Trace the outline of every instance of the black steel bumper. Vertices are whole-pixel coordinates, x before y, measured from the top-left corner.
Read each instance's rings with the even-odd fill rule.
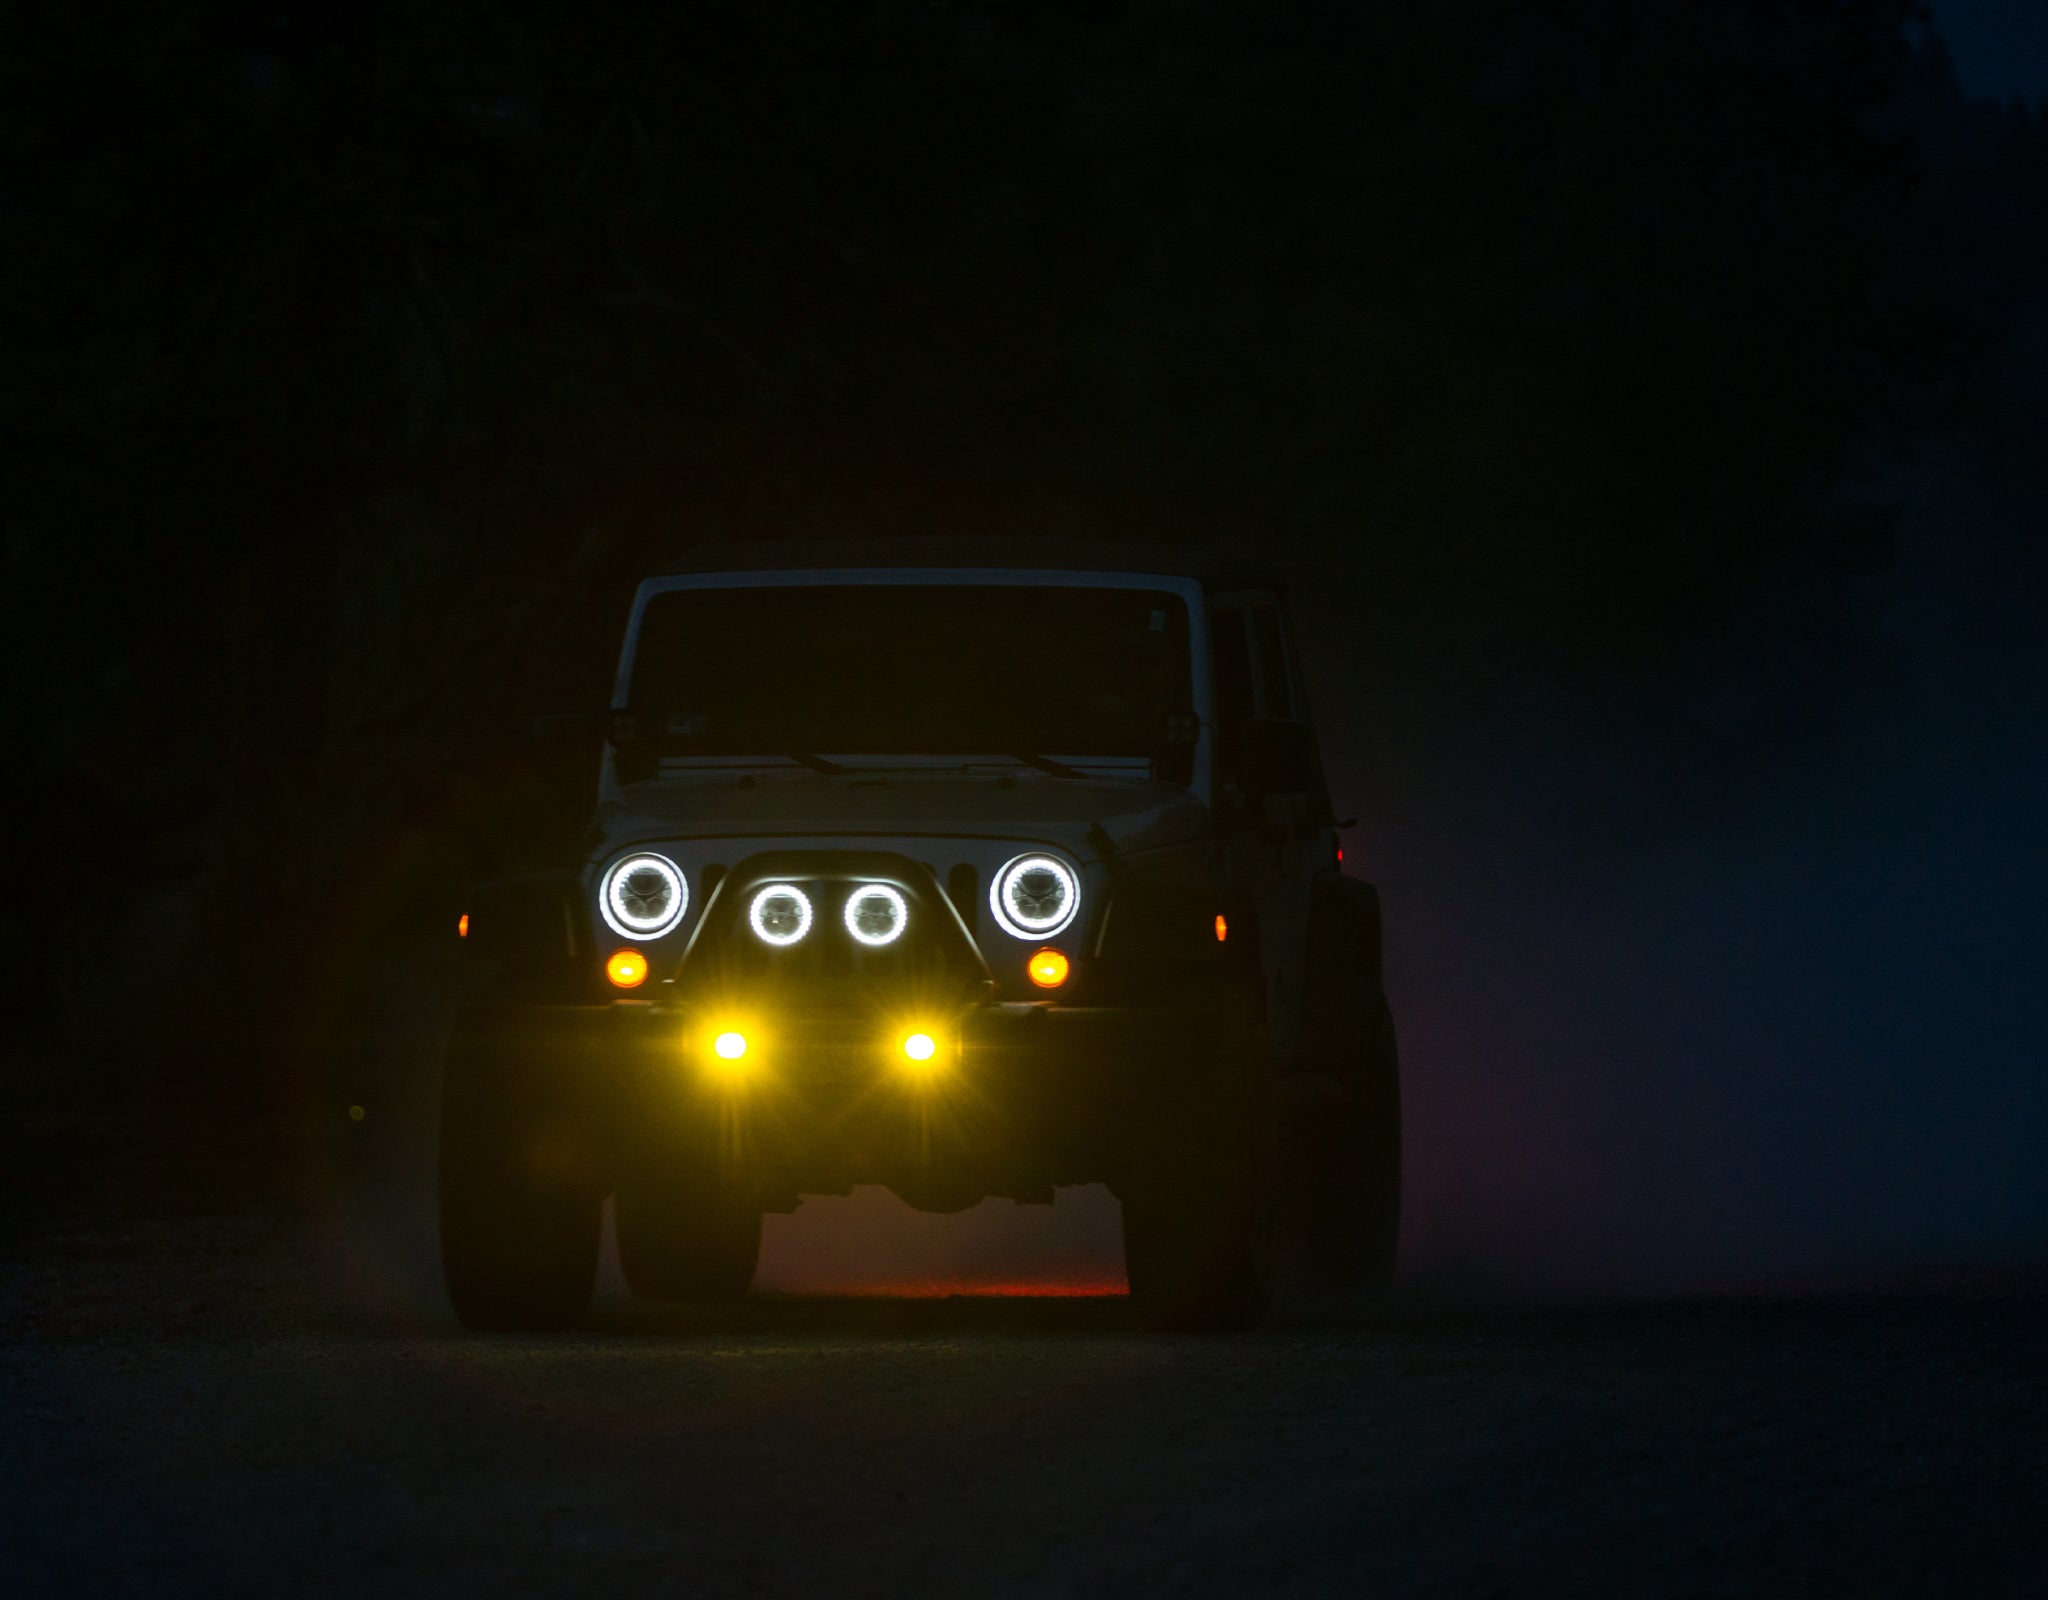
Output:
[[[1072,1007],[1049,1004],[995,1003],[954,1011],[778,1016],[626,1001],[603,1005],[522,1005],[501,1008],[518,1019],[511,1030],[528,1048],[555,1060],[562,1069],[594,1074],[596,1081],[652,1067],[674,1077],[680,1087],[701,1078],[705,1087],[733,1093],[750,1084],[844,1083],[909,1077],[935,1090],[947,1079],[1026,1071],[1046,1079],[1086,1074],[1093,1081],[1178,1077],[1215,1048],[1233,1020],[1223,1008]],[[938,1059],[925,1071],[911,1071],[900,1050],[905,1035],[927,1031],[938,1046]],[[732,1065],[721,1063],[711,1048],[720,1031],[737,1030],[748,1040],[745,1055]]]
[[[546,1103],[585,1126],[612,1172],[649,1160],[686,1159],[714,1132],[722,1149],[744,1151],[769,1205],[793,1204],[796,1193],[839,1193],[857,1183],[887,1183],[906,1193],[923,1184],[933,1207],[956,1191],[964,1204],[982,1192],[1040,1198],[1057,1184],[1115,1180],[1121,1151],[1166,1099],[1197,1092],[1206,1071],[1228,1058],[1233,1018],[1221,1009],[1076,1007],[987,1003],[945,1015],[722,1016],[684,1006],[616,1003],[608,1006],[522,1006],[498,1011],[491,1028],[506,1044],[504,1092]],[[720,1059],[713,1045],[722,1031],[744,1032],[747,1050],[735,1060]],[[902,1047],[912,1032],[926,1032],[935,1046],[930,1060],[913,1060]]]

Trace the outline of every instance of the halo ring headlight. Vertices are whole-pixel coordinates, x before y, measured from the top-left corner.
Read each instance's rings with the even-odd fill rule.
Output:
[[[990,887],[990,907],[998,923],[1011,937],[1028,941],[1041,941],[1059,934],[1071,925],[1080,910],[1080,888],[1076,872],[1063,861],[1046,854],[1033,853],[1014,858],[997,873]]]
[[[903,896],[893,887],[883,884],[866,884],[857,888],[847,900],[844,915],[845,926],[855,940],[868,947],[881,947],[894,942],[902,933],[907,923],[907,909]]]
[[[689,894],[686,877],[675,864],[663,855],[643,852],[625,856],[608,868],[600,882],[599,907],[607,927],[622,937],[640,942],[661,938],[679,925],[688,910]]]
[[[789,884],[770,884],[757,891],[749,904],[749,921],[756,935],[770,945],[787,947],[799,942],[809,931],[813,918],[811,902],[801,889]]]

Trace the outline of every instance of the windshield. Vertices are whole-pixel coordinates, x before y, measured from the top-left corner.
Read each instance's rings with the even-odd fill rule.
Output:
[[[1040,586],[822,585],[668,591],[651,598],[644,613],[630,679],[629,706],[668,748],[684,754],[1033,754],[1047,758],[1177,754],[1192,727],[1187,606],[1174,593],[1132,589]]]

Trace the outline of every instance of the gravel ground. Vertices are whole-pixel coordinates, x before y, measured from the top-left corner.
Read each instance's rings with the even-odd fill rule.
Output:
[[[470,1337],[331,1228],[249,1219],[19,1225],[0,1242],[0,1593],[438,1591],[868,1595],[1362,1593],[1398,1595],[2048,1593],[2048,1399],[2040,1382],[2048,1292],[2034,1276],[1835,1292],[1558,1308],[1397,1303],[1348,1322],[1300,1314],[1253,1338],[1164,1340],[1136,1335],[1121,1298],[761,1300],[711,1313],[648,1312],[609,1294],[584,1330],[565,1338]]]

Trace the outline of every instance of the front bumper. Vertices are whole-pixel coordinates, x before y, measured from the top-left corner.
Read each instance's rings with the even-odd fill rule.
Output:
[[[1134,1134],[1155,1117],[1163,1098],[1197,1093],[1204,1074],[1225,1057],[1232,1019],[1217,1010],[992,1003],[938,1017],[850,1013],[736,1017],[685,1006],[625,1002],[602,1006],[533,1006],[506,1020],[538,1097],[575,1112],[614,1174],[651,1161],[686,1160],[709,1148],[746,1157],[768,1209],[791,1207],[800,1193],[839,1194],[860,1183],[884,1183],[931,1210],[971,1203],[985,1194],[1047,1199],[1054,1185],[1116,1180]],[[929,1062],[912,1061],[902,1048],[908,1032],[928,1032],[936,1047]],[[737,1060],[722,1060],[712,1046],[721,1032],[742,1032],[748,1048]]]
[[[518,1007],[521,1033],[566,1069],[595,1073],[599,1081],[638,1069],[659,1071],[683,1088],[706,1077],[728,1091],[747,1083],[855,1083],[904,1077],[901,1038],[910,1031],[927,1031],[940,1046],[939,1070],[910,1075],[934,1086],[945,1075],[980,1081],[1022,1072],[1039,1082],[1128,1083],[1181,1078],[1209,1053],[1230,1023],[1221,1009],[1068,1006],[1050,1003],[999,1002],[949,1010],[879,1009],[872,1013],[775,1013],[625,1000],[602,1005],[544,1004]],[[746,1055],[731,1068],[717,1061],[711,1043],[725,1031],[739,1031],[749,1040]]]

